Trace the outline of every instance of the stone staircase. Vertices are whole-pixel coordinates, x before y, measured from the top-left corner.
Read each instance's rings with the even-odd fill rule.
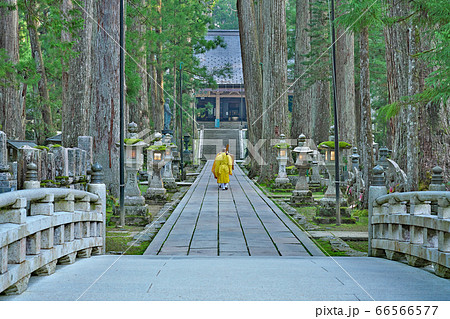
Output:
[[[203,152],[203,156],[207,159],[214,159],[217,153],[221,151],[222,147],[226,147],[227,144],[229,144],[229,149],[230,153],[234,155],[236,159],[240,159],[240,154],[239,129],[224,129],[226,128],[214,129],[215,128],[210,129],[204,128]]]
[[[228,122],[222,121],[224,122],[220,122],[220,128],[218,129],[239,129],[241,126],[241,122],[239,121],[232,121]],[[215,127],[215,123],[213,122],[199,122],[199,126],[203,126],[206,129],[214,129]],[[246,126],[247,122],[242,122],[243,126]]]

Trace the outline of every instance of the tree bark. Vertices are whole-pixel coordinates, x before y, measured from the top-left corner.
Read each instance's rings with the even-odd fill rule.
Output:
[[[264,32],[265,26],[264,21],[263,4],[265,0],[256,0],[258,1],[253,1],[253,10],[254,24],[255,24],[258,41],[257,41],[261,60],[259,62],[263,63],[262,58],[262,56],[264,48]]]
[[[138,33],[136,41],[137,50],[136,51],[138,64],[137,67],[137,71],[141,80],[140,88],[136,99],[136,103],[131,103],[129,107],[129,120],[138,124],[139,130],[148,129],[150,125],[149,114],[148,86],[147,77],[147,63],[145,39],[146,29],[146,25],[137,16],[134,20],[133,28]],[[141,3],[142,7],[145,7],[146,0],[142,0]]]
[[[164,125],[164,89],[163,91],[164,83],[164,75],[162,51],[162,39],[160,38],[162,34],[162,16],[161,14],[162,0],[158,0],[158,3],[156,9],[159,16],[158,21],[158,25],[155,29],[156,35],[156,39],[155,43],[156,47],[156,51],[155,55],[156,61],[156,98],[156,102],[154,116],[154,120],[155,130],[159,132],[163,131]]]
[[[407,116],[406,120],[407,134],[407,180],[406,191],[413,191],[418,190],[418,158],[419,154],[418,145],[418,111],[416,106],[409,104],[407,107]],[[409,60],[408,77],[408,95],[411,96],[417,94],[419,89],[417,64],[415,55],[417,54],[417,40],[416,27],[411,21],[408,30],[408,36],[409,52],[408,56]]]
[[[264,31],[263,34],[264,39],[263,64],[263,82],[262,137],[269,140],[262,146],[262,157],[266,162],[259,177],[259,182],[267,182],[273,180],[277,167],[276,153],[269,141],[274,138],[278,138],[281,133],[288,128],[287,114],[288,112],[287,94],[285,92],[287,88],[287,46],[286,21],[285,0],[266,0],[262,2],[263,6]]]
[[[419,161],[419,181],[426,184],[430,182],[432,168],[437,165],[441,166],[444,170],[444,180],[450,181],[450,142],[450,131],[445,128],[450,128],[450,101],[441,101],[441,103],[435,102],[431,102],[418,109],[418,134],[420,154]],[[419,91],[422,92],[425,88],[425,78],[429,76],[431,72],[437,70],[428,67],[425,61],[419,59],[417,62],[420,71],[419,86]],[[427,37],[425,32],[420,32],[421,38],[420,44],[422,52],[427,51],[436,45]]]
[[[295,52],[295,80],[292,115],[291,122],[291,138],[296,139],[300,134],[304,134],[309,138],[313,138],[313,125],[312,121],[313,109],[313,94],[314,88],[307,83],[305,72],[308,68],[305,64],[309,59],[305,56],[310,53],[311,48],[309,32],[308,31],[310,23],[310,5],[309,0],[296,0],[296,29]]]
[[[157,120],[158,120],[156,115],[157,111],[158,100],[157,77],[156,68],[156,59],[155,55],[152,51],[149,55],[149,59],[150,63],[148,63],[148,85],[150,92],[150,108],[152,116],[151,121],[152,119],[152,127],[155,131],[156,129],[156,124]]]
[[[0,87],[0,130],[4,131],[10,139],[25,139],[25,104],[21,102],[21,91],[15,77],[15,72],[8,72],[2,80]],[[14,9],[0,8],[0,49],[5,49],[7,56],[7,61],[15,66],[19,61],[19,51],[18,18],[17,0],[4,0],[5,4],[16,7]]]
[[[360,119],[361,127],[360,125],[361,151],[361,158],[363,166],[362,171],[366,190],[369,189],[371,180],[373,164],[373,148],[372,125],[371,115],[370,92],[370,80],[369,57],[369,32],[368,27],[364,27],[360,33],[360,110]],[[368,198],[367,193],[364,199],[364,207],[368,207]]]
[[[40,79],[37,86],[40,98],[40,108],[42,116],[42,121],[43,131],[38,130],[38,143],[42,145],[45,143],[45,139],[53,133],[53,127],[52,114],[49,102],[49,97],[46,74],[38,32],[37,12],[38,12],[35,0],[24,0],[27,8],[26,16],[28,32],[29,32],[32,56],[35,62],[36,70],[40,75]]]
[[[419,93],[419,78],[416,63],[416,59],[415,55],[420,42],[414,26],[411,21],[402,20],[385,29],[386,45],[387,74],[389,97],[389,103],[400,102],[402,97],[409,96]],[[400,112],[390,122],[390,128],[392,137],[393,158],[407,174],[407,181],[406,190],[418,190],[418,158],[419,154],[418,143],[418,110],[416,106],[408,105],[406,107],[400,106]],[[386,0],[389,6],[388,16],[398,18],[407,17],[410,13],[411,9],[408,3],[404,1],[400,1]]]
[[[120,90],[119,86],[120,64],[119,57],[120,49],[117,43],[119,43],[119,23],[120,17],[118,1],[98,0],[94,6],[95,15],[98,25],[94,28],[95,33],[92,51],[92,70],[93,84],[91,109],[90,134],[94,139],[94,160],[99,162],[103,166],[103,170],[105,175],[105,183],[112,194],[118,196],[119,176],[119,149],[116,145],[119,141],[119,110],[120,98],[119,94]]]
[[[327,80],[319,80],[313,84],[312,97],[312,133],[311,137],[317,145],[322,142],[328,140],[330,123],[330,82]]]
[[[254,6],[252,1],[238,0],[237,5],[239,24],[241,52],[243,68],[244,84],[246,95],[246,106],[248,127],[249,141],[252,146],[256,145],[262,134],[262,121],[257,119],[262,114],[262,75],[260,61],[261,61],[259,47],[259,43],[257,31],[257,25],[255,15]],[[250,171],[251,175],[259,174],[259,166],[253,157]],[[253,154],[249,152],[250,157]]]
[[[337,100],[338,115],[339,135],[339,140],[354,144],[356,143],[355,99],[354,62],[354,35],[349,31],[344,34],[345,30],[342,27],[336,26],[336,78]],[[343,0],[337,0],[337,6],[339,7]]]
[[[78,55],[71,57],[66,81],[63,72],[63,86],[68,86],[64,91],[62,109],[62,139],[64,147],[76,147],[78,144],[78,136],[89,135],[89,125],[91,102],[92,78],[91,67],[92,69],[92,36],[93,28],[92,23],[93,5],[93,1],[85,0],[82,3],[84,10],[77,5],[73,6],[70,0],[65,0],[69,5],[68,10],[75,10],[79,11],[84,20],[84,25],[82,29],[78,30],[74,43],[73,49]]]
[[[402,96],[408,96],[408,36],[407,27],[404,22],[398,22],[390,26],[385,27],[384,31],[386,47],[386,65],[387,75],[388,97],[389,103],[399,102]],[[402,108],[397,116],[391,119],[389,124],[388,141],[388,146],[392,148],[392,154],[393,160],[400,164],[401,167],[405,169],[401,164],[406,156],[406,128],[403,124],[403,120],[406,116],[406,111]],[[403,1],[386,0],[388,9],[387,14],[389,18],[402,17],[406,16],[408,12],[407,4]]]

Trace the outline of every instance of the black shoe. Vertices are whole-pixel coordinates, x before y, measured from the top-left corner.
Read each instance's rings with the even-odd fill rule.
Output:
[[[225,190],[228,190],[228,187],[225,187]]]

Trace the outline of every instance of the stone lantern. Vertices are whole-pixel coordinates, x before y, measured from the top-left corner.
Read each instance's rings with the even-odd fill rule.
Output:
[[[378,164],[383,167],[384,170],[386,171],[388,167],[388,165],[387,158],[389,153],[389,149],[386,147],[384,146],[379,149],[379,157]]]
[[[138,184],[137,174],[139,170],[141,170],[144,162],[143,149],[149,145],[138,138],[137,132],[139,131],[136,123],[133,122],[128,124],[128,135],[125,141],[125,158],[126,182],[124,190],[124,208],[126,216],[133,216],[133,218],[126,217],[126,224],[147,224],[149,221],[148,209],[145,203],[145,199],[141,194]]]
[[[180,163],[181,159],[179,154],[178,147],[178,146],[174,144],[171,146],[172,150],[172,154],[173,158],[172,163],[172,169],[173,175],[176,181],[180,181]]]
[[[313,151],[309,147],[305,145],[306,139],[305,135],[301,134],[298,139],[298,146],[292,151],[297,153],[297,158],[295,164],[299,174],[297,183],[291,197],[291,203],[295,206],[301,206],[313,204],[314,202],[311,191],[310,191],[306,176],[307,170],[311,167],[312,159],[311,154]]]
[[[353,154],[351,155],[352,167],[353,172],[355,168],[358,170],[359,170],[359,164],[360,154],[359,156],[357,147],[353,147]]]
[[[325,165],[327,169],[329,177],[328,186],[323,198],[319,202],[320,206],[315,221],[321,223],[329,223],[334,222],[336,215],[336,195],[335,176],[340,173],[335,171],[335,162],[336,158],[335,153],[334,136],[330,136],[330,141],[324,142],[319,144],[319,148],[325,151]],[[339,194],[340,206],[342,207],[346,206],[346,202],[339,188]],[[340,154],[342,154],[341,150],[344,148],[349,148],[349,143],[341,142],[339,148]],[[350,217],[350,215],[342,208],[341,213],[341,217]]]
[[[164,155],[165,166],[163,168],[162,179],[164,186],[167,190],[175,190],[177,189],[177,185],[175,181],[175,179],[172,172],[172,163],[174,158],[173,155],[173,149],[171,144],[172,138],[171,134],[166,134],[163,140],[163,143],[166,147]]]
[[[329,178],[328,185],[326,192],[324,195],[324,197],[321,201],[321,202],[326,199],[327,201],[330,200],[333,202],[333,207],[335,203],[336,194],[335,185],[335,177],[336,173],[335,166],[335,152],[334,147],[331,147],[324,145],[320,148],[324,150],[325,150],[325,165],[329,174]],[[342,193],[341,192],[340,196],[341,202],[343,198]]]
[[[163,183],[161,176],[161,170],[164,165],[164,158],[166,147],[161,140],[162,136],[161,133],[156,133],[154,145],[150,146],[147,150],[148,150],[148,159],[151,163],[152,169],[152,173],[149,177],[148,186],[149,186],[145,195],[148,200],[155,202],[165,202],[167,195]]]
[[[286,172],[286,168],[288,160],[288,149],[290,146],[286,143],[285,136],[286,135],[282,134],[280,136],[280,142],[274,146],[277,150],[277,159],[279,166],[278,175],[276,179],[275,180],[275,186],[278,188],[285,188],[286,186],[290,185],[290,182]]]
[[[184,135],[184,144],[185,150],[184,148],[183,155],[184,161],[190,161],[192,153],[191,152],[188,148],[191,137],[189,133],[188,133]]]

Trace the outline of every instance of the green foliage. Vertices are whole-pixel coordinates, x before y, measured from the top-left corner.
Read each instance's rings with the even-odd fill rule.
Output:
[[[212,14],[212,23],[210,27],[212,29],[216,29],[235,30],[239,29],[236,5],[236,0],[216,0],[214,8]]]
[[[337,8],[337,14],[336,23],[341,25],[346,28],[352,31],[357,32],[361,31],[364,27],[373,27],[381,23],[382,7],[377,1],[369,0],[342,0]]]

